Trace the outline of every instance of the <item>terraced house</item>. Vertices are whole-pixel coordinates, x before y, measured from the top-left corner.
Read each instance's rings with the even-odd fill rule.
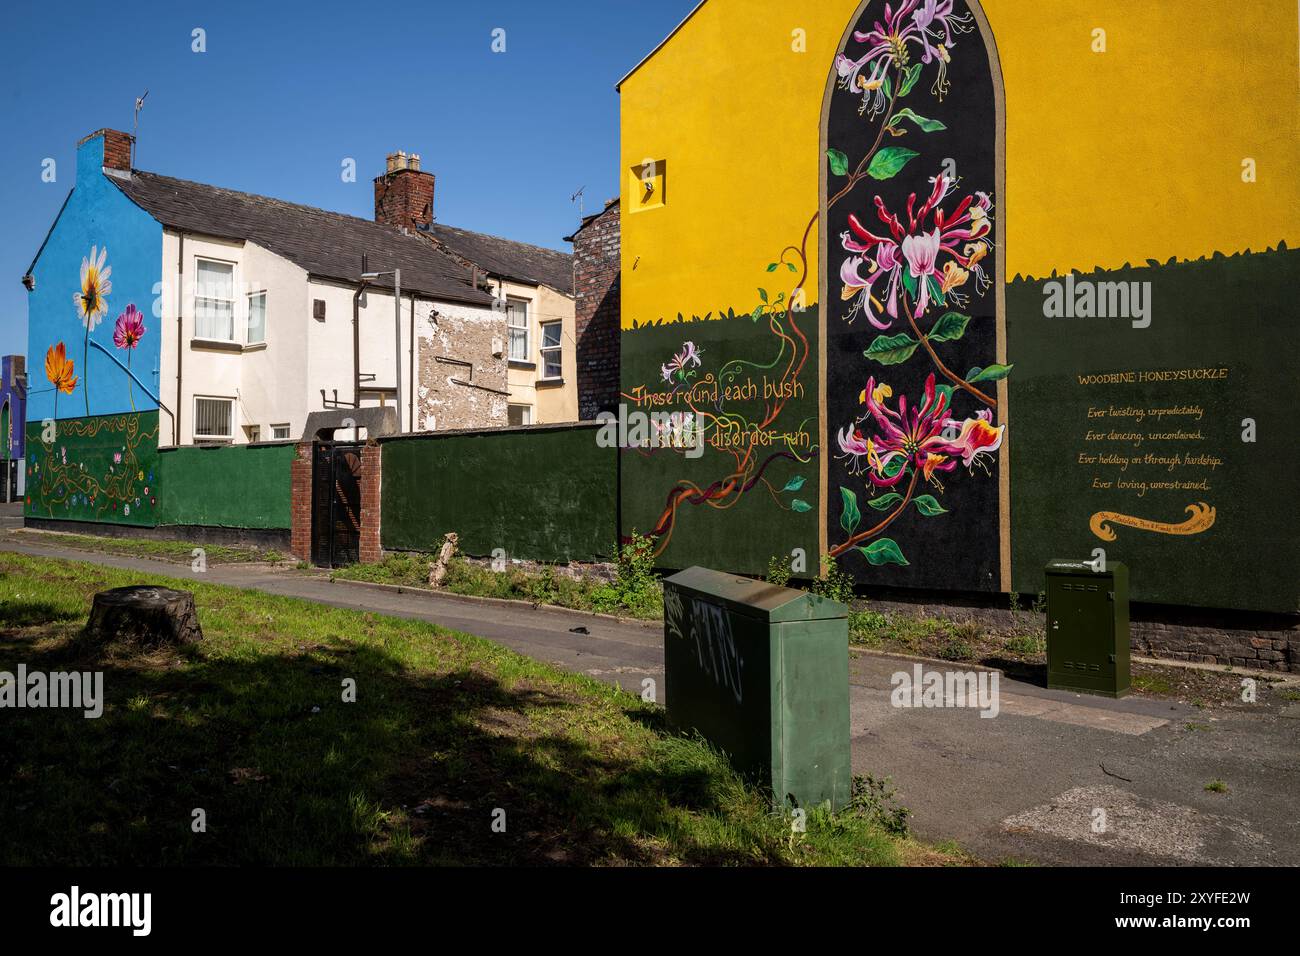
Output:
[[[374,221],[131,168],[132,136],[105,128],[77,145],[78,181],[24,279],[29,295],[29,339],[33,365],[55,370],[33,386],[32,419],[140,415],[136,428],[161,445],[247,443],[300,437],[311,411],[386,406],[394,408],[400,431],[425,431],[575,420],[572,268],[568,254],[434,223],[434,175],[421,169],[418,156],[395,152],[376,181]]]

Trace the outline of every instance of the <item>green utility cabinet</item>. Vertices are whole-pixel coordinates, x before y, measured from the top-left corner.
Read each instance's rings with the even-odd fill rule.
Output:
[[[678,730],[697,731],[729,756],[738,771],[771,791],[775,805],[791,804],[807,809],[828,802],[835,810],[848,804],[850,787],[847,606],[809,593],[693,566],[664,580],[666,709],[669,724]]]
[[[1130,691],[1130,656],[1128,568],[1120,562],[1106,562],[1104,570],[1095,571],[1088,561],[1052,560],[1046,567],[1048,687],[1113,697],[1123,697]]]

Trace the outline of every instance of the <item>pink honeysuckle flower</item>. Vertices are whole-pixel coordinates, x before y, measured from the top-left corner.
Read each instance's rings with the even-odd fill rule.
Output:
[[[977,464],[987,469],[986,465],[981,461],[981,456],[992,458],[994,453],[1001,448],[1006,425],[992,426],[992,414],[989,409],[979,410],[976,417],[959,423],[953,419],[947,424],[960,425],[960,433],[952,444],[960,450],[963,463],[969,468]]]
[[[911,276],[918,280],[918,301],[915,315],[924,315],[929,299],[929,283],[927,279],[935,274],[935,268],[940,247],[940,231],[936,229],[931,233],[905,237],[902,244],[903,255],[909,266]]]
[[[954,303],[965,304],[965,295],[952,292],[967,280],[963,273],[974,272],[978,294],[982,295],[992,283],[980,262],[991,250],[992,201],[988,193],[977,192],[960,200],[950,215],[943,207],[956,185],[950,177],[940,174],[930,178],[931,192],[918,210],[916,193],[909,195],[904,219],[890,211],[880,196],[873,197],[878,220],[887,227],[885,236],[873,233],[855,213],[847,216],[848,229],[840,234],[842,248],[853,255],[840,267],[843,299],[855,299],[846,318],[851,322],[864,308],[872,325],[885,330],[898,316],[899,285],[907,268],[907,291],[914,299],[913,318],[923,317],[932,302],[946,306],[950,293]],[[877,298],[872,287],[883,278],[888,288]]]
[[[866,52],[857,61],[842,53],[835,62],[841,88],[855,91],[860,88],[865,91],[860,113],[868,112],[872,119],[885,109],[885,97],[872,82],[883,81],[887,68],[903,69],[910,60],[909,47],[919,47],[922,64],[939,63],[938,76],[930,90],[941,99],[949,87],[946,77],[946,68],[951,59],[949,51],[954,45],[953,35],[971,32],[975,28],[972,14],[954,15],[954,0],[902,0],[897,7],[886,3],[883,22],[877,20],[870,30],[853,32],[854,41],[868,44]],[[871,80],[864,80],[860,74],[868,64],[872,65]]]
[[[929,481],[935,481],[934,474],[953,470],[963,449],[942,436],[949,419],[947,415],[949,394],[936,389],[934,374],[930,374],[925,382],[924,398],[920,406],[909,410],[906,396],[899,396],[897,409],[889,408],[884,390],[878,391],[874,377],[870,379],[863,394],[869,413],[877,428],[877,434],[868,440],[868,479],[878,487],[892,487],[902,481],[911,464]],[[903,466],[890,473],[890,464],[898,458],[904,459]]]
[[[681,349],[668,363],[661,366],[661,373],[665,382],[671,382],[675,380],[684,384],[694,373],[689,369],[701,366],[701,359],[702,349],[698,349],[692,341],[686,341]]]

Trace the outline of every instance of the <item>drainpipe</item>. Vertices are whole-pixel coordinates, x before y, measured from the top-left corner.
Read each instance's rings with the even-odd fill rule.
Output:
[[[183,337],[183,304],[184,298],[183,287],[184,265],[184,232],[179,232],[178,236],[177,285],[177,336],[176,409],[173,415],[173,445],[178,447],[181,427],[180,417],[182,411],[183,357],[184,352]]]
[[[394,280],[394,304],[396,377],[394,397],[397,420],[397,433],[402,434],[402,420],[400,404],[401,382],[401,350],[400,346],[401,328],[401,268],[395,268],[393,272]]]
[[[415,383],[417,376],[415,362],[415,297],[412,293],[410,297],[411,316],[410,321],[410,342],[409,346],[410,362],[409,407],[408,421],[411,431],[414,431],[415,418],[414,411]]]
[[[360,285],[354,294],[353,303],[353,348],[354,384],[353,405],[355,409],[360,409],[360,382],[359,359],[360,346],[359,327],[359,302],[369,283],[363,278]]]

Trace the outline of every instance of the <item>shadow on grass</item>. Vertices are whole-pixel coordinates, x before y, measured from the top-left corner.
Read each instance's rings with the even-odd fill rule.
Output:
[[[48,622],[72,620],[80,616],[78,613],[45,601],[7,600],[0,607],[0,627],[26,627],[43,624]]]
[[[625,715],[662,734],[662,715],[612,703],[580,698],[568,686],[521,681],[510,687],[475,664],[440,674],[415,673],[377,644],[320,644],[253,656],[225,656],[209,646],[144,656],[113,648],[97,651],[72,638],[66,624],[53,626],[65,639],[48,641],[38,653],[31,632],[0,634],[0,670],[13,670],[21,660],[30,671],[102,670],[106,705],[101,719],[85,719],[80,710],[27,709],[7,711],[0,741],[0,863],[7,865],[143,865],[572,864],[661,861],[667,851],[688,863],[780,863],[776,849],[754,850],[763,841],[722,839],[708,827],[684,832],[683,811],[718,813],[729,785],[712,754],[679,738],[660,736],[644,740],[617,727],[594,747],[585,728],[590,720],[619,723]],[[355,681],[355,703],[342,700],[349,681]],[[13,623],[39,617],[36,604]]]

